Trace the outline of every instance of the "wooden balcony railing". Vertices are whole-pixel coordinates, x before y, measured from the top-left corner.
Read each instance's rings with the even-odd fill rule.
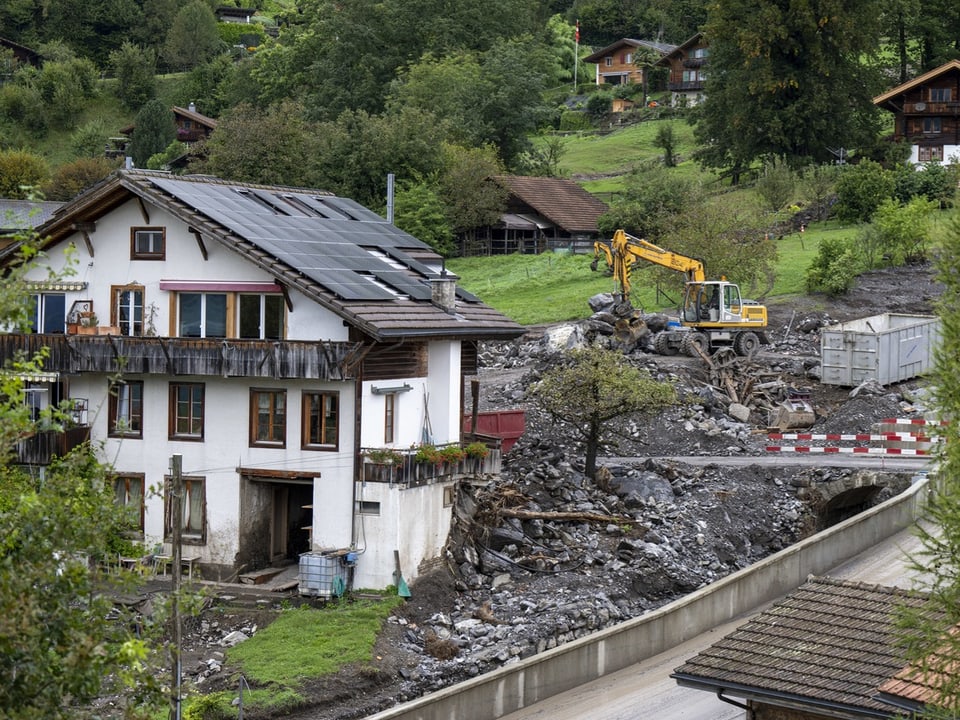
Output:
[[[361,477],[364,482],[378,482],[401,485],[407,487],[415,487],[458,478],[486,474],[496,474],[500,472],[502,463],[502,455],[499,438],[485,438],[488,451],[485,457],[464,457],[455,461],[417,461],[417,448],[395,451],[398,457],[392,462],[372,462],[368,454],[376,449],[366,449],[361,452],[362,471]],[[444,447],[460,447],[459,442]]]
[[[17,463],[25,465],[49,465],[54,457],[62,457],[90,438],[90,427],[85,425],[58,430],[39,431],[18,441],[16,448]]]
[[[17,334],[0,335],[0,359],[7,360],[22,352],[31,355],[44,347],[49,348],[49,356],[43,365],[45,370],[74,374],[85,373],[115,373],[235,377],[294,378],[329,380],[355,379],[361,352],[360,343],[345,342],[271,341],[231,339],[197,339],[103,335]]]

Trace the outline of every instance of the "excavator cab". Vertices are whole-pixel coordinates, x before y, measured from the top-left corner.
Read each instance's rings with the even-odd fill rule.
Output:
[[[743,305],[738,285],[722,281],[687,282],[681,313],[684,324],[695,325],[706,323],[740,322],[740,311]]]

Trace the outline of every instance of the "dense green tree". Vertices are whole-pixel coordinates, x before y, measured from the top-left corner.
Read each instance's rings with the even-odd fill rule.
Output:
[[[218,34],[216,18],[209,4],[201,0],[193,0],[178,12],[167,34],[162,53],[163,60],[174,70],[187,70],[208,61],[224,49]]]
[[[153,50],[125,42],[119,49],[110,53],[109,62],[117,81],[117,95],[123,105],[130,110],[137,110],[156,95],[156,56]]]
[[[60,201],[67,201],[72,199],[81,192],[107,177],[113,171],[119,166],[120,160],[112,160],[102,156],[96,157],[83,157],[57,167],[49,181],[43,187],[44,197],[49,200]]]
[[[960,657],[960,637],[955,630],[960,623],[960,554],[957,549],[960,544],[960,427],[955,419],[960,416],[960,275],[956,270],[960,262],[960,221],[955,217],[950,220],[941,240],[940,254],[937,261],[938,277],[944,289],[937,303],[937,313],[940,322],[939,341],[934,347],[934,402],[938,416],[951,422],[938,430],[940,451],[936,468],[925,503],[923,521],[915,526],[922,546],[911,559],[910,566],[919,579],[918,589],[929,592],[929,605],[917,610],[902,609],[898,614],[898,624],[907,661],[916,668],[919,678],[932,689],[929,702],[917,717],[943,719],[956,717],[960,711],[960,673],[955,672]]]
[[[678,44],[694,34],[706,18],[706,3],[701,0],[684,0],[674,3],[658,0],[647,3],[625,2],[621,0],[576,0],[567,15],[571,19],[580,19],[581,41],[595,47],[603,47],[623,38],[637,38]]]
[[[97,569],[99,561],[130,546],[120,539],[126,520],[113,500],[108,468],[97,461],[87,445],[50,464],[41,482],[9,465],[17,440],[44,428],[59,428],[68,418],[58,409],[50,409],[34,419],[25,396],[22,374],[41,371],[46,352],[14,362],[0,380],[0,598],[0,717],[16,720],[72,718],[82,715],[81,707],[105,690],[121,694],[130,708],[158,698],[159,684],[149,679],[148,649],[145,641],[137,638],[125,612],[118,616],[110,594],[110,578]],[[38,256],[36,239],[26,241],[18,257],[24,262],[8,264],[0,299],[0,321],[6,327],[27,327],[30,308],[24,270]]]
[[[441,144],[435,141],[443,135],[431,113],[404,106],[400,111],[383,115],[371,115],[361,111],[346,111],[335,122],[324,122],[317,127],[315,165],[318,186],[351,198],[370,208],[381,210],[385,205],[387,175],[393,172],[398,182],[431,175],[441,168]]]
[[[425,242],[443,256],[452,256],[454,248],[452,232],[446,216],[445,207],[437,192],[435,183],[421,182],[402,182],[395,194],[395,208],[394,225]]]
[[[242,71],[252,64],[248,60],[234,61],[229,55],[223,54],[192,69],[173,90],[172,100],[175,105],[186,107],[193,101],[199,110],[210,117],[218,117],[231,107],[242,103],[247,99],[233,95],[233,84],[240,78]]]
[[[27,198],[35,194],[46,179],[49,172],[48,166],[43,157],[25,150],[0,150],[0,198],[9,198],[20,199]]]
[[[877,134],[876,113],[871,98],[880,87],[875,72],[863,61],[876,53],[878,0],[814,0],[810,2],[770,0],[720,0],[712,6],[704,31],[710,46],[710,70],[706,82],[706,96],[697,113],[696,135],[702,147],[699,157],[704,166],[730,169],[734,179],[756,159],[779,154],[797,166],[809,160],[826,161],[831,158],[830,147],[856,148]]]
[[[892,197],[895,189],[895,181],[893,175],[876,162],[866,160],[854,166],[847,166],[839,176],[836,185],[838,201],[835,208],[836,214],[841,220],[867,222],[881,202]]]
[[[95,66],[90,60],[79,58],[45,62],[38,73],[23,72],[23,76],[39,93],[44,105],[44,112],[54,124],[66,128],[72,128],[90,98],[94,97],[98,90],[98,72]],[[22,76],[18,72],[17,79]]]
[[[902,204],[914,197],[919,196],[938,202],[942,207],[952,205],[957,193],[958,183],[960,179],[960,164],[928,163],[918,168],[907,162],[895,168],[894,173],[895,186],[894,195]]]
[[[702,192],[689,178],[676,175],[661,167],[632,170],[625,183],[624,189],[613,202],[609,211],[600,218],[599,225],[604,232],[611,234],[619,227],[653,242],[659,244],[672,223],[671,219],[702,204]]]
[[[458,51],[486,53],[497,42],[542,30],[534,4],[512,0],[494,0],[480,4],[470,0],[355,0],[347,4],[330,0],[315,0],[300,7],[295,23],[281,35],[279,43],[257,52],[257,67],[252,76],[260,86],[257,94],[269,103],[294,96],[303,101],[312,120],[333,120],[345,110],[363,111],[371,115],[380,113],[384,108],[388,89],[399,69],[427,54],[439,57]]]
[[[312,186],[316,179],[311,173],[311,158],[317,154],[313,144],[314,133],[309,124],[303,121],[303,108],[293,103],[285,103],[268,110],[260,110],[244,103],[234,107],[221,118],[216,129],[206,143],[208,157],[203,166],[205,171],[218,176],[238,181],[299,186]]]
[[[620,351],[592,347],[573,351],[558,359],[531,389],[531,398],[552,418],[562,424],[562,429],[583,444],[585,449],[585,474],[593,479],[596,474],[596,459],[599,451],[612,445],[608,425],[611,420],[625,416],[651,413],[675,402],[675,391],[671,384],[654,380],[647,372],[635,367]]]
[[[467,148],[451,144],[444,144],[442,148],[441,169],[438,175],[438,192],[444,204],[447,221],[453,232],[458,234],[490,225],[498,221],[506,207],[507,192],[502,186],[490,181],[491,177],[502,174],[504,170],[495,150],[489,146],[478,148]]]
[[[163,151],[176,137],[176,128],[172,110],[159,99],[155,98],[146,103],[137,114],[130,144],[131,148],[130,152],[135,166],[141,168],[146,167],[147,161],[153,154]]]
[[[923,262],[927,255],[927,247],[930,240],[930,219],[935,203],[922,197],[916,197],[903,205],[893,199],[885,199],[873,213],[871,224],[862,236],[859,246],[866,257],[865,267],[872,268],[882,265],[895,267],[909,263]]]

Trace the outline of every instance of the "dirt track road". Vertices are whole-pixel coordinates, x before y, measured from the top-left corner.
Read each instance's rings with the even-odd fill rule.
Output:
[[[678,686],[669,676],[674,669],[745,622],[764,606],[648,660],[506,716],[502,720],[627,720],[742,720],[745,716],[744,710],[724,702],[710,693]],[[892,586],[910,587],[915,579],[906,571],[905,554],[917,549],[918,541],[911,531],[906,530],[831,571],[830,576]]]

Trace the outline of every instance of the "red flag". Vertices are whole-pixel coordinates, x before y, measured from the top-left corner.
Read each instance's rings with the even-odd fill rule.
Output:
[[[578,19],[576,23],[575,36],[575,42],[579,44],[580,38],[580,32],[579,23]]]

